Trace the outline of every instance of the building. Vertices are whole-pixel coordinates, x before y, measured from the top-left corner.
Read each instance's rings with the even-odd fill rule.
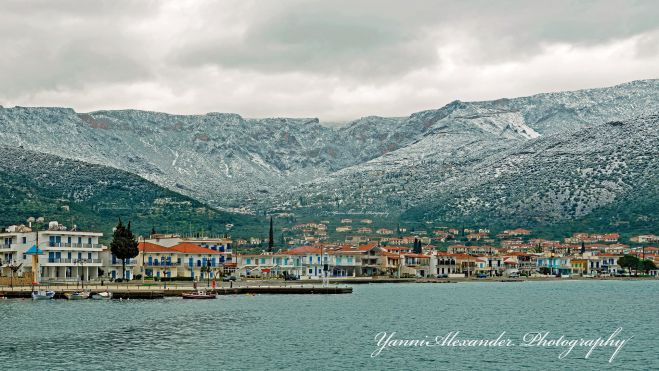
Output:
[[[103,256],[108,249],[98,241],[104,235],[100,232],[78,231],[76,227],[70,230],[56,222],[49,222],[47,230],[38,231],[34,228],[23,226],[13,226],[6,229],[0,236],[2,241],[1,258],[4,266],[8,263],[17,266],[22,264],[21,269],[16,273],[20,275],[24,272],[31,272],[32,268],[30,259],[26,253],[33,246],[44,252],[38,256],[38,271],[35,278],[35,282],[74,282],[95,280],[99,279],[103,264]],[[4,267],[2,272],[4,276],[10,268]]]
[[[230,263],[220,264],[220,260],[223,255],[220,251],[207,248],[188,242],[182,242],[169,247],[144,241],[138,244],[139,254],[134,260],[131,277],[136,274],[142,274],[146,277],[161,278],[185,277],[197,281],[207,279],[213,279],[220,275],[225,273],[225,268],[228,264],[232,271],[236,268]],[[120,267],[121,261],[116,260]]]
[[[217,254],[213,254],[217,259],[217,264],[221,266],[230,263],[234,263],[232,240],[228,238],[195,237],[183,237],[176,235],[154,235],[144,241],[147,242],[167,247],[172,247],[181,244],[191,244],[217,252]]]
[[[431,255],[430,262],[430,270],[435,276],[440,277],[446,275],[455,274],[459,273],[455,255],[450,253],[444,252],[436,252]]]
[[[659,242],[659,236],[655,235],[638,235],[640,236],[635,236],[630,239],[631,242],[640,243]]]

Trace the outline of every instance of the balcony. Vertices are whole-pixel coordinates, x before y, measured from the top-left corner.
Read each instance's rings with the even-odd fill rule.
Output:
[[[126,259],[126,266],[136,265],[137,263],[136,259]],[[122,263],[121,259],[116,259],[112,260],[112,265],[116,265],[121,266],[122,264]]]
[[[84,261],[79,261],[78,259],[56,258],[48,258],[46,264],[63,264],[70,265],[83,266],[93,264],[102,264],[102,260],[100,259],[84,259]]]
[[[178,262],[165,262],[157,261],[154,261],[150,262],[145,262],[145,266],[154,267],[166,267],[178,266],[182,265]]]
[[[51,248],[55,248],[78,249],[101,249],[103,245],[99,244],[77,243],[60,243],[48,242],[46,247]]]

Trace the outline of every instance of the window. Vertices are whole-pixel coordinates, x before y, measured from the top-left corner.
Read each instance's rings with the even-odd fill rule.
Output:
[[[22,237],[22,242],[23,244],[27,244],[27,238],[26,237]]]
[[[309,269],[308,273],[311,274],[313,273],[313,270],[311,269]]]
[[[249,258],[246,259],[246,264],[251,264],[251,259]]]

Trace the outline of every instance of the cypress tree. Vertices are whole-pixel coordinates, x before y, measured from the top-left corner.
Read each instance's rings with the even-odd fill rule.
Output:
[[[113,255],[122,260],[122,278],[125,278],[125,271],[126,259],[130,259],[135,257],[139,254],[138,244],[131,230],[131,225],[130,220],[126,228],[123,224],[120,218],[113,234],[113,239],[110,245],[110,249]]]
[[[272,252],[273,251],[274,243],[273,223],[273,219],[271,215],[270,220],[269,235],[268,242],[268,246],[267,250],[268,252]]]

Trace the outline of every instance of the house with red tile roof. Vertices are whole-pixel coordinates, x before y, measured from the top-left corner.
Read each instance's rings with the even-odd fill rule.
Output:
[[[219,257],[222,256],[222,252],[200,246],[194,243],[184,242],[179,243],[172,246],[165,246],[149,242],[142,241],[138,245],[139,254],[136,258],[136,273],[143,274],[147,277],[153,277],[157,279],[164,277],[189,277],[195,280],[214,279],[222,270]]]

